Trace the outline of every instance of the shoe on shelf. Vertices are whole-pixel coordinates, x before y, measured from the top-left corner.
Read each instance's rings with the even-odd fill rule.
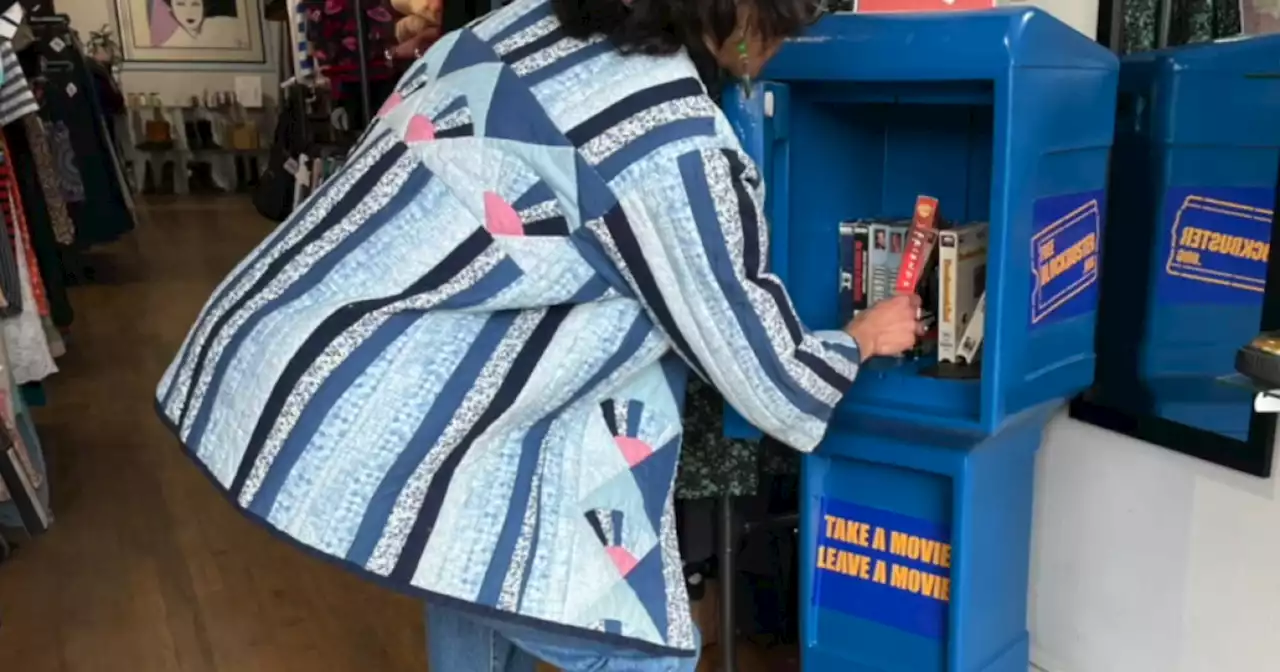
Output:
[[[176,194],[176,164],[172,161],[165,161],[161,167],[160,181],[157,189],[157,193],[163,195],[172,195]]]
[[[151,161],[144,159],[144,176],[142,190],[142,194],[157,194],[156,179],[154,165]]]
[[[1249,343],[1237,352],[1235,363],[1236,370],[1261,387],[1270,390],[1280,389],[1280,331],[1262,332]]]

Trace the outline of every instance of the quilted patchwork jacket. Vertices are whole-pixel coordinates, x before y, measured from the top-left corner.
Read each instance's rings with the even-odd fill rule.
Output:
[[[521,0],[446,37],[413,65],[342,169],[257,248],[216,289],[157,388],[157,409],[192,457],[245,513],[297,544],[394,589],[528,624],[560,626],[628,648],[665,653],[691,652],[695,643],[675,535],[672,484],[681,444],[681,408],[688,371],[712,383],[753,423],[798,450],[814,449],[860,361],[855,343],[842,333],[811,333],[800,323],[782,286],[769,272],[760,178],[686,56],[621,55],[607,41],[566,38],[544,0]]]

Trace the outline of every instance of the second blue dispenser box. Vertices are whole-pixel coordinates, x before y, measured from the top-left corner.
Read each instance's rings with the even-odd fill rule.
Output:
[[[1254,391],[1218,380],[1235,372],[1234,357],[1239,348],[1256,336],[1260,327],[1280,153],[1280,35],[1183,47],[1127,56],[1122,64],[1111,204],[1112,219],[1126,224],[1110,231],[1105,243],[1110,268],[1123,269],[1106,276],[1099,344],[1098,402],[1138,415],[1148,414],[1243,441],[1249,436]]]
[[[1026,607],[1035,453],[1048,417],[1093,381],[1099,255],[1119,67],[1113,54],[1040,10],[1003,9],[963,14],[898,16],[832,15],[781,49],[751,93],[731,91],[724,104],[732,123],[767,180],[772,269],[785,281],[800,316],[811,329],[841,328],[839,222],[858,218],[909,218],[918,194],[936,197],[948,222],[988,222],[985,340],[976,379],[933,377],[931,358],[869,360],[838,410],[824,444],[804,461],[801,502],[802,640],[804,670],[851,672],[1025,672],[1029,663]],[[750,436],[750,427],[731,413],[725,429],[730,436]]]

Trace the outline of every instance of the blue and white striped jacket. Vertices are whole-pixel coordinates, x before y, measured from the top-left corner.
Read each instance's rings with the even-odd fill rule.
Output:
[[[688,653],[695,641],[678,553],[671,492],[681,441],[681,409],[687,369],[711,381],[750,421],[796,449],[811,451],[823,436],[831,411],[855,376],[859,353],[847,335],[806,332],[777,279],[768,273],[761,181],[686,56],[621,56],[607,41],[566,39],[544,0],[521,0],[444,38],[405,76],[345,166],[219,285],[157,388],[157,406],[190,454],[242,509],[289,539],[398,590],[532,624],[556,624],[633,649]]]

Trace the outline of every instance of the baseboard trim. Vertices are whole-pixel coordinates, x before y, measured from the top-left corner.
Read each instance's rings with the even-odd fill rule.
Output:
[[[1030,651],[1031,669],[1036,672],[1074,672],[1063,661],[1048,653],[1043,649],[1033,644]]]

